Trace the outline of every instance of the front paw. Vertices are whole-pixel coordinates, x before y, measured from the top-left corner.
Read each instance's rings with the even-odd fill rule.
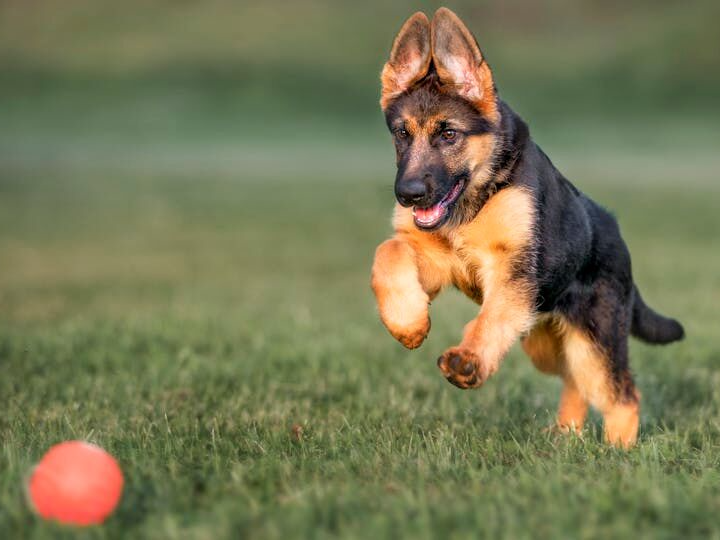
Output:
[[[430,321],[429,316],[413,324],[404,326],[387,324],[390,334],[404,346],[409,349],[414,349],[419,347],[425,340],[430,330]]]
[[[437,365],[443,374],[450,383],[462,389],[476,388],[482,385],[491,373],[484,366],[481,357],[468,349],[457,347],[452,347],[440,356],[437,361]]]

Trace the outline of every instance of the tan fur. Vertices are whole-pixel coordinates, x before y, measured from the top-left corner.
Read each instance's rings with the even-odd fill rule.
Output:
[[[475,270],[474,276],[484,296],[483,308],[480,314],[470,326],[459,347],[475,351],[482,360],[489,375],[496,371],[502,358],[519,335],[530,328],[534,319],[533,295],[530,285],[512,277],[513,266],[527,249],[531,240],[535,219],[533,202],[529,193],[520,188],[510,187],[493,196],[473,221],[452,231],[449,236],[452,244],[466,265]]]
[[[564,341],[565,373],[572,378],[581,394],[584,398],[603,413],[611,408],[616,400],[616,389],[613,384],[609,370],[609,362],[604,356],[602,352],[589,336],[583,331],[567,323],[564,328]]]
[[[622,396],[609,371],[610,361],[602,350],[586,332],[557,317],[541,319],[523,341],[523,348],[538,369],[543,372],[562,376],[565,382],[558,413],[557,424],[563,429],[581,430],[587,412],[588,402],[602,413],[605,423],[604,429],[606,441],[614,445],[627,448],[635,444],[639,425],[639,397],[637,393],[629,398]]]
[[[553,317],[542,317],[528,335],[522,341],[523,349],[530,358],[537,369],[546,374],[562,376],[564,380],[564,385],[560,400],[557,417],[557,426],[562,432],[572,431],[579,433],[582,429],[588,408],[587,401],[580,392],[574,380],[567,371],[563,331],[566,326]]]
[[[430,23],[426,15],[421,12],[417,12],[406,21],[394,41],[389,60],[385,65],[381,75],[382,91],[380,103],[383,109],[395,98],[424,76],[428,69],[431,60],[430,37]]]
[[[460,95],[468,99],[489,119],[494,123],[498,123],[500,118],[495,87],[491,71],[471,33],[457,15],[447,8],[441,8],[436,11],[431,24],[432,54],[440,79]]]
[[[397,246],[391,253],[384,243],[379,249],[373,272],[373,282],[383,320],[393,334],[404,336],[411,325],[405,320],[401,325],[393,314],[401,304],[400,295],[413,294],[413,305],[421,303],[414,299],[425,298],[417,292],[421,288],[428,298],[450,282],[484,307],[479,316],[467,325],[465,334],[459,348],[464,356],[472,359],[480,376],[472,386],[478,386],[499,367],[501,360],[517,337],[531,326],[534,317],[531,290],[528,284],[512,277],[513,264],[528,247],[534,223],[534,206],[530,195],[522,189],[511,187],[496,194],[470,223],[450,230],[429,233],[418,230],[414,225],[411,210],[396,206],[394,223],[397,234],[394,240],[409,246],[401,252],[415,254],[415,275],[409,268],[411,257],[404,255],[398,268]],[[408,277],[413,284],[404,287],[399,284]],[[406,319],[416,321],[419,317],[416,313]],[[396,274],[396,278],[385,276],[388,272]]]
[[[639,402],[637,400],[626,403],[617,403],[604,414],[605,426],[604,425],[605,439],[611,444],[624,448],[630,448],[636,444],[639,427]]]
[[[396,239],[386,241],[377,248],[372,273],[372,287],[377,298],[381,319],[392,335],[407,348],[416,348],[423,342],[430,328],[428,310],[429,296],[420,283],[416,255],[411,246],[406,242]]]
[[[466,165],[471,172],[471,176],[472,180],[466,191],[465,201],[474,201],[478,200],[480,190],[490,181],[494,174],[492,156],[496,149],[497,141],[495,136],[491,134],[470,136],[467,141],[467,148],[465,152],[469,159]],[[467,211],[474,211],[474,204],[466,204]]]
[[[561,376],[564,382],[556,423],[563,431],[581,431],[589,404],[599,409],[605,418],[605,438],[612,444],[628,448],[637,439],[639,398],[620,391],[610,372],[611,361],[586,332],[559,317],[536,317],[534,285],[518,271],[518,264],[532,264],[536,205],[529,191],[513,185],[497,190],[514,164],[504,164],[502,170],[494,170],[493,156],[497,153],[497,137],[493,132],[470,136],[452,152],[446,152],[443,164],[452,175],[468,169],[470,179],[447,222],[434,232],[421,231],[415,225],[411,209],[396,206],[393,222],[396,234],[377,249],[371,282],[383,321],[392,335],[408,348],[420,347],[430,328],[428,304],[445,286],[452,284],[483,307],[478,316],[466,325],[460,345],[447,349],[438,360],[438,366],[449,382],[461,388],[477,388],[499,368],[501,361],[516,339],[524,334],[523,347],[540,372]],[[493,124],[500,120],[492,74],[468,28],[450,11],[441,7],[430,24],[422,13],[410,18],[396,38],[390,58],[383,71],[382,105],[385,110],[392,100],[426,74],[432,56],[440,83],[439,92],[456,94],[471,102]],[[405,171],[422,172],[433,135],[447,118],[434,114],[428,117],[408,106],[398,113],[396,130],[407,130],[413,142]],[[463,122],[453,117],[452,123]]]
[[[588,409],[588,404],[580,392],[572,379],[566,378],[560,400],[557,417],[557,425],[563,431],[572,431],[578,434],[582,431]]]
[[[405,118],[406,125],[405,127],[409,133],[415,136],[421,135],[425,130],[423,129],[426,123],[420,123],[416,118],[411,115],[406,115]]]
[[[490,157],[495,149],[496,143],[496,139],[494,135],[490,134],[483,134],[481,135],[475,135],[468,138],[466,154],[469,156],[469,169],[474,172],[473,176],[476,177],[478,172],[487,165]]]
[[[474,220],[463,226],[447,231],[429,233],[418,230],[413,221],[412,210],[396,205],[393,223],[398,238],[408,242],[420,255],[420,280],[427,283],[427,290],[438,291],[450,282],[481,304],[484,291],[489,288],[499,288],[508,285],[513,261],[527,246],[531,239],[534,220],[534,208],[529,194],[520,188],[509,188],[492,197]],[[517,302],[524,308],[529,301],[526,289],[511,284],[513,289],[500,301],[510,304]]]
[[[554,375],[561,375],[564,369],[562,336],[557,330],[554,321],[548,318],[544,318],[538,322],[532,330],[522,341],[522,347],[533,363],[538,370],[544,373]]]

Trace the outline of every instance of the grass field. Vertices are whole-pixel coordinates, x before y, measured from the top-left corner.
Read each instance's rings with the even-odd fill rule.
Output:
[[[663,349],[632,343],[632,362],[643,397],[641,437],[637,448],[625,453],[601,444],[599,416],[593,415],[583,438],[558,438],[542,430],[553,421],[560,383],[537,373],[516,346],[497,375],[480,390],[463,392],[445,382],[434,364],[439,353],[460,340],[461,328],[477,311],[469,301],[450,290],[432,305],[433,331],[421,350],[409,352],[393,341],[379,322],[368,281],[374,247],[389,234],[394,156],[377,107],[378,74],[394,33],[412,10],[439,8],[436,0],[346,2],[311,0],[287,2],[48,0],[0,2],[0,539],[146,538],[195,539],[244,538],[508,538],[720,538],[720,238],[718,1],[619,2],[457,0],[446,2],[469,23],[491,61],[501,94],[527,119],[540,143],[568,178],[616,213],[633,254],[636,279],[649,304],[685,323],[687,340]],[[92,440],[118,457],[127,484],[119,509],[103,526],[79,531],[40,521],[28,507],[23,486],[31,468],[51,445],[71,438]]]
[[[380,128],[363,144],[324,141],[272,147],[250,140],[187,140],[162,133],[152,141],[107,137],[82,124],[70,134],[54,133],[42,109],[31,122],[8,112],[0,140],[0,534],[4,538],[88,537],[93,538],[400,538],[635,538],[720,537],[717,510],[720,505],[720,342],[716,312],[720,297],[719,188],[714,139],[673,150],[654,145],[630,152],[615,141],[585,152],[582,127],[546,139],[559,164],[578,185],[616,212],[634,255],[636,277],[649,303],[686,323],[687,341],[665,349],[632,344],[632,360],[644,399],[639,447],[625,454],[601,444],[599,418],[594,415],[583,439],[557,439],[541,430],[552,421],[560,384],[535,372],[516,347],[495,379],[478,391],[462,392],[443,381],[434,363],[438,354],[457,341],[476,308],[452,291],[434,303],[432,336],[420,350],[409,353],[393,341],[378,321],[367,281],[373,249],[390,231],[392,156]],[[23,484],[30,468],[50,445],[66,439],[89,439],[117,456],[128,481],[119,510],[104,526],[80,533],[38,520],[26,505]]]

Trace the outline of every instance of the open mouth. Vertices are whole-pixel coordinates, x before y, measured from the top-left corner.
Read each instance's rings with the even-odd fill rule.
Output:
[[[444,223],[449,216],[451,206],[459,197],[463,190],[465,184],[465,180],[461,179],[453,187],[439,202],[432,206],[424,208],[413,207],[414,222],[419,228],[426,229],[435,229]]]

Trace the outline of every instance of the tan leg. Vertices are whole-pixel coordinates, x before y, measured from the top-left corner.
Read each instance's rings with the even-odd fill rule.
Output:
[[[610,361],[603,352],[584,331],[567,325],[564,338],[567,374],[573,381],[581,398],[587,401],[602,413],[604,420],[604,431],[606,441],[618,447],[629,448],[636,443],[639,424],[639,395],[635,390],[621,392],[610,373]]]
[[[438,360],[438,366],[448,381],[460,388],[466,389],[478,387],[499,369],[500,363],[511,346],[532,323],[534,315],[529,292],[521,281],[499,283],[490,290],[494,291],[486,297],[480,314],[477,318],[466,325],[463,339],[459,346],[448,349]]]
[[[546,319],[539,322],[522,341],[522,347],[533,363],[538,370],[544,373],[554,375],[559,375],[563,373],[564,369],[562,338],[554,323],[551,319]]]
[[[572,431],[578,434],[582,431],[588,409],[588,404],[572,381],[566,379],[560,400],[557,418],[557,424],[561,431]]]
[[[490,376],[498,370],[502,360],[511,346],[521,335],[532,327],[535,319],[535,293],[532,276],[523,272],[518,272],[518,260],[530,258],[530,245],[534,229],[535,201],[532,194],[522,188],[509,187],[494,195],[486,204],[474,220],[457,231],[453,237],[454,245],[461,245],[465,267],[472,269],[471,278],[474,286],[482,291],[482,309],[478,316],[466,326],[464,336],[459,346],[448,349],[438,360],[438,366],[448,381],[461,388],[474,388],[479,386]]]
[[[630,448],[636,444],[639,427],[639,395],[634,398],[623,402],[616,402],[604,412],[604,433],[606,441],[615,446],[626,448]]]
[[[546,374],[563,376],[564,385],[560,400],[556,423],[561,432],[567,432],[572,431],[579,434],[582,430],[587,413],[588,405],[572,379],[566,372],[563,338],[560,328],[556,321],[552,319],[546,319],[539,322],[522,341],[523,348],[530,358],[537,369]]]
[[[425,255],[420,256],[410,242],[397,237],[384,242],[377,248],[372,271],[372,287],[376,297],[382,321],[392,335],[406,347],[412,349],[420,346],[428,334],[430,327],[428,305],[433,296],[450,280],[450,271],[432,264]]]

